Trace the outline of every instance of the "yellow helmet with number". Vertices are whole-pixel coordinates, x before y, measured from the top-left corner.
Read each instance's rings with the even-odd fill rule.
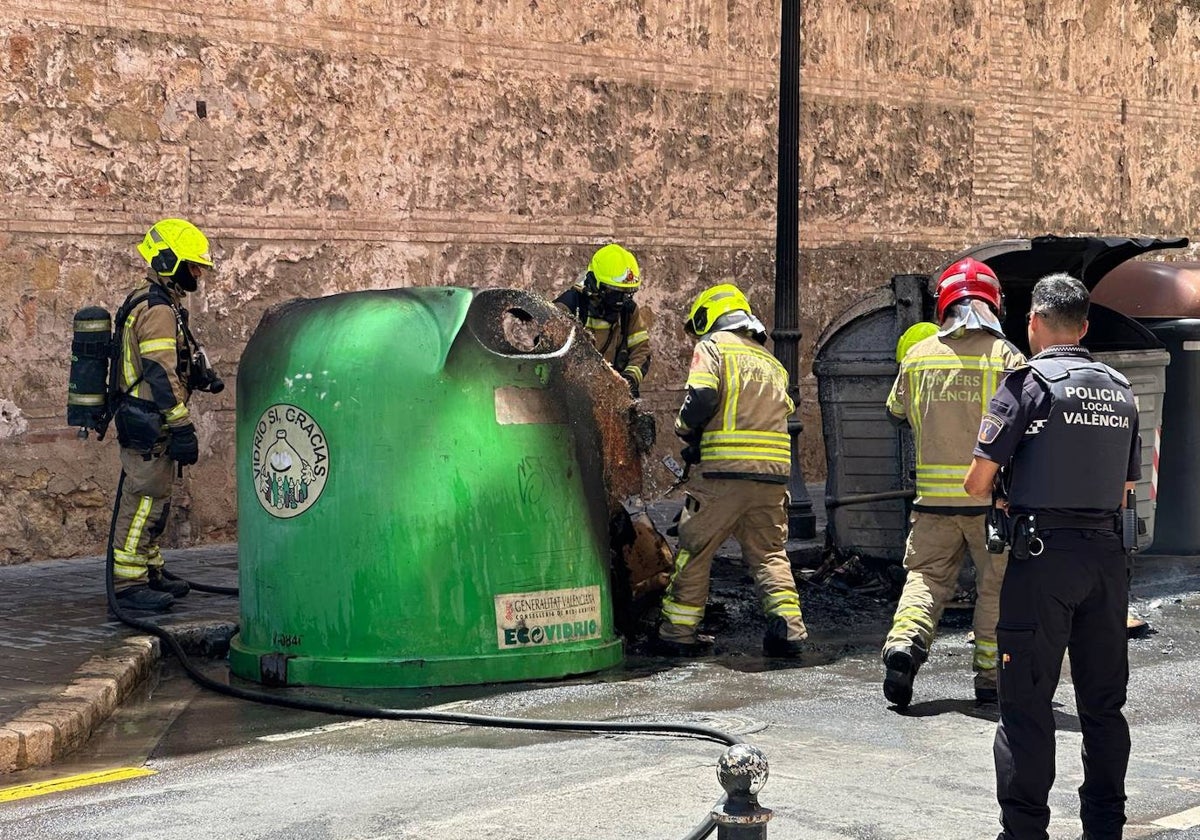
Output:
[[[586,279],[593,289],[604,286],[632,293],[641,286],[640,269],[634,254],[614,242],[602,247],[595,252],[588,266]]]
[[[703,336],[711,330],[718,318],[731,312],[744,311],[748,316],[753,314],[748,300],[742,291],[732,284],[720,284],[703,291],[694,301],[685,324],[686,331],[698,337]]]
[[[208,240],[196,226],[186,220],[170,218],[159,221],[150,228],[142,242],[137,246],[137,250],[155,272],[162,277],[174,277],[181,263],[191,263],[208,267],[214,266],[209,250]]]

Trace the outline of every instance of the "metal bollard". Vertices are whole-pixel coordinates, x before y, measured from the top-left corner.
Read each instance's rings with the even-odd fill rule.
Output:
[[[765,754],[759,748],[746,744],[737,744],[728,748],[718,761],[717,770],[718,780],[727,793],[727,798],[720,808],[712,812],[712,818],[717,824],[717,840],[767,840],[767,824],[772,816],[772,811],[759,805],[757,795],[767,781],[769,770]]]

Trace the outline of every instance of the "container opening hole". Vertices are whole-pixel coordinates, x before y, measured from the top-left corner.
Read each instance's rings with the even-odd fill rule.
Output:
[[[517,307],[510,307],[504,311],[501,317],[501,324],[504,337],[508,344],[520,352],[532,353],[541,350],[544,340],[543,325],[524,309]]]

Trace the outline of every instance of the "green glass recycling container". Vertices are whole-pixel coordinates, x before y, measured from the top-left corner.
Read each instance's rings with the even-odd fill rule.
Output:
[[[528,680],[592,672],[620,663],[624,651],[613,630],[607,535],[599,477],[589,468],[568,417],[560,370],[575,333],[548,342],[538,326],[553,317],[546,301],[512,290],[427,288],[349,293],[288,303],[268,311],[248,343],[238,372],[237,449],[241,626],[230,647],[230,665],[236,676],[269,684],[353,687],[412,687]]]

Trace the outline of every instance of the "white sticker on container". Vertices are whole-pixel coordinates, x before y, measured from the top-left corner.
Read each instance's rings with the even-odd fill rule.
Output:
[[[1192,351],[1200,350],[1200,341],[1192,340],[1185,340],[1182,344],[1183,350]]]
[[[274,517],[287,519],[298,516],[312,507],[322,493],[328,477],[330,464],[328,445],[321,426],[304,410],[291,404],[274,404],[264,411],[254,430],[252,460],[255,493],[264,510]]]
[[[600,637],[602,628],[600,586],[495,595],[494,597],[498,647],[503,650],[508,649],[566,644]]]
[[[528,424],[565,424],[566,420],[564,408],[549,391],[533,388],[499,387],[494,390],[494,399],[496,422],[501,425]]]

